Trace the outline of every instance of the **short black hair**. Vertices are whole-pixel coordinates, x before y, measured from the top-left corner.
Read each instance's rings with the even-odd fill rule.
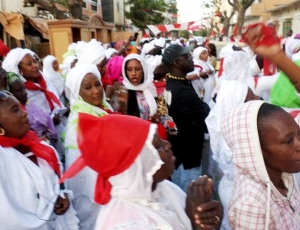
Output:
[[[278,106],[271,104],[267,103],[263,103],[258,112],[257,119],[257,125],[259,138],[261,141],[261,137],[264,135],[266,135],[266,133],[263,133],[267,124],[270,122],[270,118],[279,113],[286,113],[285,110]]]
[[[153,73],[154,77],[154,80],[160,80],[164,78],[165,78],[166,74],[168,73],[168,69],[167,66],[163,65],[158,65],[155,69]]]

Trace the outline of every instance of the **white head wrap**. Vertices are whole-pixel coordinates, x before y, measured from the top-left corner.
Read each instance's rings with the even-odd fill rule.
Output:
[[[236,80],[245,83],[246,85],[250,76],[251,78],[250,59],[246,53],[242,51],[234,51],[231,55],[231,56],[224,58],[223,68],[224,72],[224,79],[227,80]]]
[[[231,56],[233,52],[235,52],[233,49],[233,45],[235,44],[229,44],[225,46],[220,50],[219,57],[220,58],[224,58],[229,57]]]
[[[103,61],[106,56],[105,55],[105,51],[103,47],[99,44],[96,39],[92,39],[91,41],[87,43],[85,42],[78,42],[77,49],[76,47],[76,52],[78,59],[76,66],[78,66],[82,64],[88,63],[97,65],[98,64],[102,61]]]
[[[13,72],[17,74],[22,78],[23,81],[24,79],[21,75],[19,71],[18,65],[27,54],[34,55],[34,54],[35,53],[28,49],[18,48],[14,48],[16,49],[12,49],[7,55],[2,64],[3,69],[4,69],[9,72]]]
[[[300,39],[292,39],[287,45],[286,43],[285,51],[286,55],[291,59],[292,59],[292,56],[294,52],[294,50],[300,43]]]
[[[130,54],[124,59],[122,67],[123,83],[126,88],[130,90],[139,91],[143,91],[145,97],[148,104],[150,108],[150,116],[153,116],[157,111],[157,105],[153,96],[149,90],[148,89],[153,80],[153,74],[149,73],[147,64],[141,56],[137,54]],[[131,84],[127,76],[125,66],[126,68],[126,63],[132,59],[136,59],[140,62],[143,69],[144,76],[144,80],[141,84],[136,86]]]
[[[91,73],[97,76],[101,83],[101,76],[95,64],[84,64],[75,67],[70,70],[66,78],[66,84],[65,86],[66,96],[70,101],[71,105],[72,104],[81,96],[79,96],[80,88],[82,81],[86,75],[86,74]]]
[[[110,44],[109,43],[106,43],[102,44],[102,45],[105,50],[107,50],[109,47],[110,49]]]
[[[62,94],[64,90],[64,80],[59,72],[54,70],[52,65],[55,60],[57,60],[54,56],[48,55],[43,60],[43,73],[44,77],[48,79],[52,84],[56,90],[59,96],[62,95]]]
[[[221,122],[223,117],[232,109],[238,105],[244,103],[248,92],[248,86],[240,82],[231,80],[231,81],[224,80],[218,93],[216,100],[216,104],[210,112],[209,116],[205,120],[211,138],[210,142],[213,154],[213,159],[219,163],[219,166],[223,173],[226,174],[232,172],[233,168],[231,160],[232,153],[224,140],[221,130]]]
[[[155,47],[153,43],[147,43],[143,45],[142,52],[144,55],[147,55],[150,51],[154,49]]]
[[[154,45],[160,47],[160,48],[164,48],[166,43],[165,39],[161,37],[161,38],[155,40]]]
[[[107,59],[111,58],[111,57],[114,53],[118,53],[118,51],[116,49],[112,48],[108,48],[105,52],[106,57]]]
[[[71,43],[68,47],[68,51],[75,50],[76,50],[77,44],[78,43]]]
[[[204,51],[207,51],[207,49],[201,46],[198,47],[193,50],[193,55],[192,53],[193,58],[198,59],[199,59],[200,54]]]
[[[65,76],[69,71],[70,71],[72,62],[77,59],[77,57],[72,55],[73,56],[69,56],[64,59],[63,64],[59,64],[61,65],[59,66],[62,71],[61,70],[61,74]]]

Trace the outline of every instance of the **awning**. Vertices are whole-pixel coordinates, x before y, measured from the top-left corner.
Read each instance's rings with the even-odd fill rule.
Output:
[[[188,30],[188,27],[195,23],[196,22],[188,22],[186,23],[179,23],[164,25],[147,25],[147,26],[151,31],[154,35],[156,35],[162,32],[168,32],[174,30]]]
[[[55,20],[47,20],[40,18],[35,18],[27,16],[26,17],[30,23],[35,29],[41,33],[44,39],[49,39],[49,30],[47,22],[52,21],[57,21]]]
[[[5,32],[6,32],[11,36],[18,40],[24,40],[25,36],[24,37],[23,24],[24,20],[21,14],[13,13],[0,12],[0,21],[4,28]]]

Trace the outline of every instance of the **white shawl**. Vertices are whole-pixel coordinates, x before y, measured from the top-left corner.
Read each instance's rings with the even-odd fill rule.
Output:
[[[43,60],[43,73],[44,77],[48,79],[52,84],[56,90],[59,96],[60,96],[63,94],[64,88],[64,80],[59,72],[54,70],[52,65],[55,60],[57,60],[54,56],[48,55]]]
[[[10,230],[18,229],[19,230],[44,229],[69,230],[78,229],[78,220],[75,216],[75,213],[71,205],[69,209],[64,215],[60,216],[55,215],[53,211],[58,195],[62,195],[60,191],[60,187],[58,181],[58,177],[51,167],[45,160],[38,158],[38,166],[14,148],[2,148],[0,145],[0,194],[1,200],[0,217],[1,229]]]
[[[153,74],[148,73],[148,67],[144,60],[140,55],[136,54],[130,54],[124,59],[122,67],[123,83],[126,88],[126,89],[131,90],[138,91],[142,91],[148,104],[150,108],[150,116],[152,116],[156,114],[157,110],[157,105],[155,100],[148,88],[152,82],[153,80]],[[127,61],[134,59],[138,60],[141,64],[143,69],[144,77],[144,82],[139,85],[135,86],[131,84],[127,77],[125,68]]]

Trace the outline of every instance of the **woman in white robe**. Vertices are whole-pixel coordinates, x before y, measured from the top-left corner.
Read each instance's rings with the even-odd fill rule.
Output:
[[[19,107],[19,102],[17,99],[3,91],[0,91],[0,111],[1,115],[0,122],[0,193],[1,200],[0,217],[0,228],[7,230],[78,230],[78,220],[75,215],[76,214],[70,203],[69,199],[72,195],[71,191],[64,190],[58,183],[59,178],[62,168],[57,154],[53,148],[38,138],[34,132],[29,130],[30,126],[26,112]]]
[[[49,80],[54,87],[55,88],[60,100],[63,104],[65,104],[64,87],[64,80],[58,70],[59,70],[59,65],[57,60],[54,56],[50,55],[47,55],[43,60],[43,74],[46,79]]]
[[[203,99],[204,102],[209,103],[211,100],[212,96],[212,92],[214,88],[215,84],[215,71],[214,67],[210,64],[208,53],[206,48],[200,46],[195,49],[194,48],[193,55],[194,69],[193,73],[198,73],[198,78],[192,80],[192,84],[195,90],[199,97]]]

